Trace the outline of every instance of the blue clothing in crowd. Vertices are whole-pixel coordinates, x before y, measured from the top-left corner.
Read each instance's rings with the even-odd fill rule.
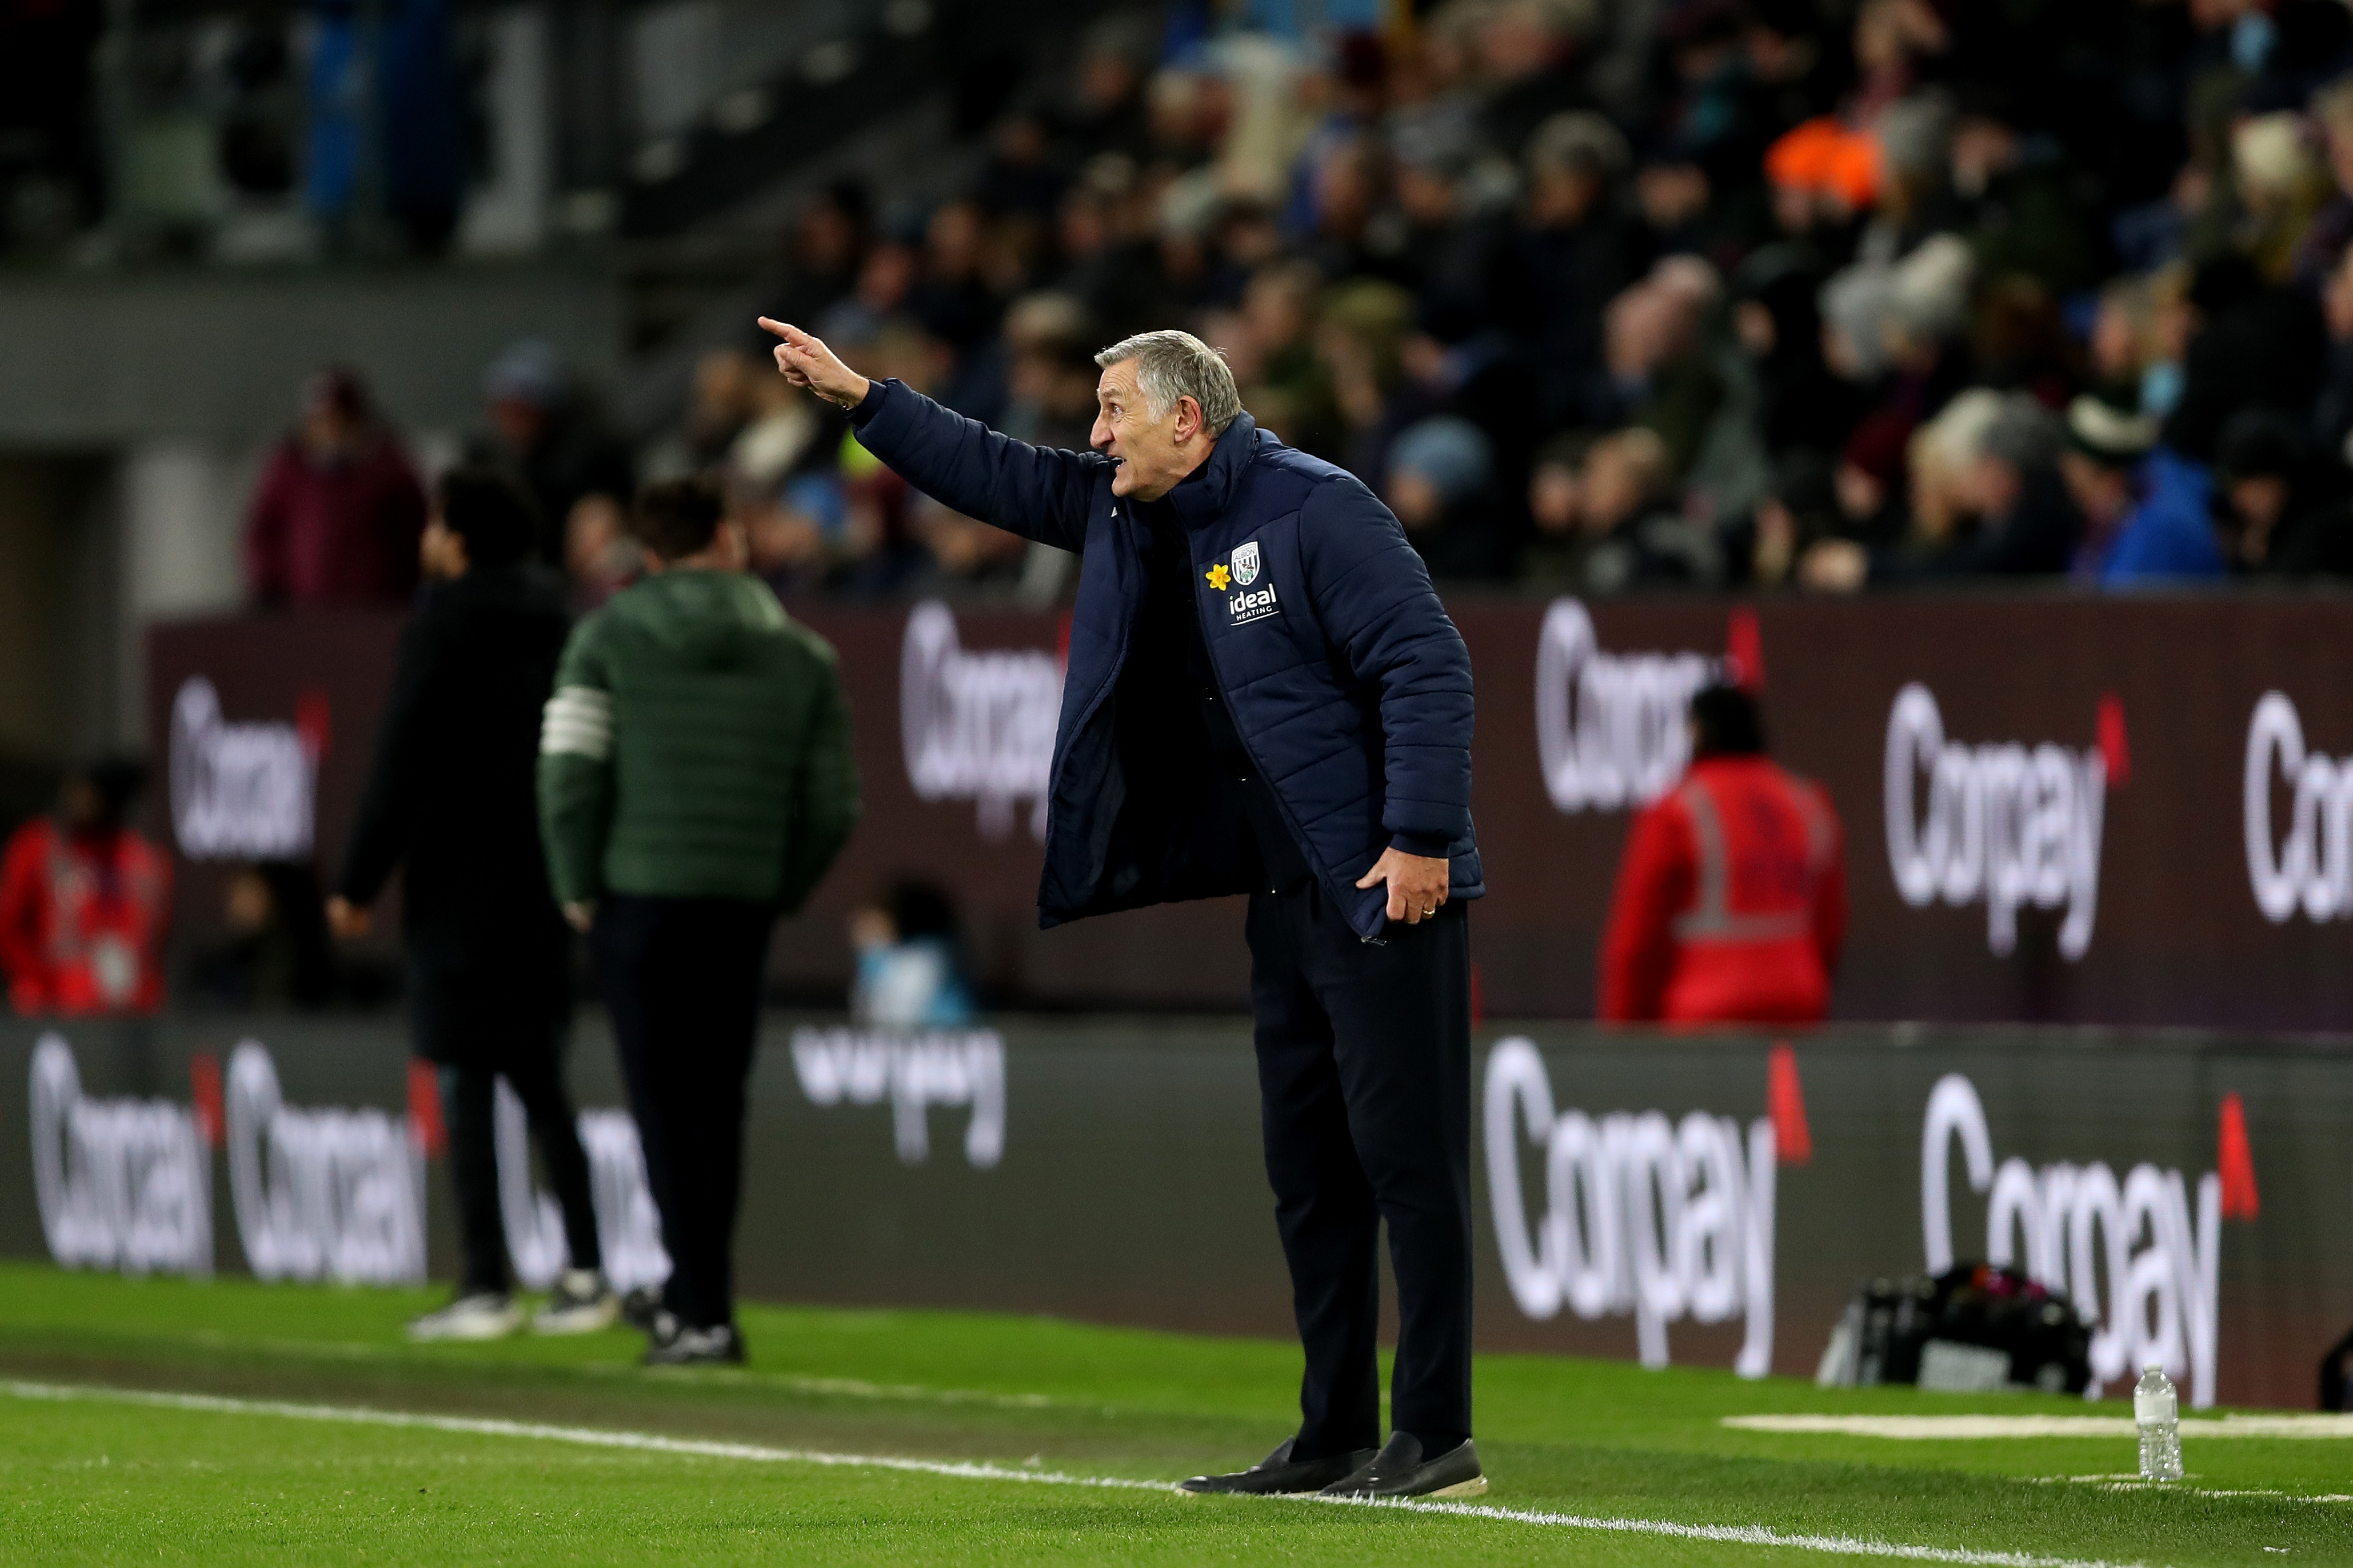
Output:
[[[2162,446],[2147,458],[2138,477],[2140,499],[2095,561],[2094,574],[2100,587],[2113,589],[2162,581],[2219,577],[2227,572],[2211,519],[2211,480],[2208,468]]]

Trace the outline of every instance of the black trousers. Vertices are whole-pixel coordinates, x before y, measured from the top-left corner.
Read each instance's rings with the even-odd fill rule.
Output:
[[[460,1293],[507,1293],[512,1284],[495,1156],[495,1079],[504,1076],[519,1098],[564,1217],[571,1268],[598,1269],[601,1264],[588,1163],[578,1136],[575,1110],[563,1081],[559,1047],[553,1037],[544,1051],[515,1051],[496,1068],[479,1065],[444,1065],[438,1068],[438,1085],[450,1142],[451,1172],[457,1202],[463,1268]]]
[[[1386,1221],[1399,1300],[1399,1334],[1392,1377],[1391,1426],[1423,1435],[1471,1432],[1472,1215],[1470,1179],[1470,967],[1466,907],[1451,902],[1417,927],[1392,922],[1378,943],[1361,941],[1316,883],[1294,889],[1252,895],[1247,923],[1266,1158],[1305,1357],[1299,1450],[1303,1457],[1379,1446],[1382,1436],[1377,1383],[1378,1234]]]
[[[617,895],[602,903],[593,935],[598,967],[672,1272],[664,1289],[664,1306],[689,1328],[713,1327],[733,1321],[732,1237],[740,1199],[746,1085],[755,1044],[760,989],[774,908],[744,900]]]

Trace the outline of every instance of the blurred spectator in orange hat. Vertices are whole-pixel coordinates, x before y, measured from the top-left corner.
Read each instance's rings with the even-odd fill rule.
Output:
[[[425,521],[426,499],[414,466],[396,436],[379,419],[364,382],[353,371],[330,368],[306,382],[298,423],[271,453],[249,508],[245,536],[246,579],[249,598],[261,605],[399,605],[414,593],[417,581],[417,542]]]
[[[1878,194],[1882,159],[1878,142],[1868,133],[1852,128],[1836,116],[1820,116],[1798,125],[1768,146],[1763,165],[1772,188],[1775,214],[1781,228],[1795,235],[1806,233],[1825,218],[1839,223],[1871,207]]]

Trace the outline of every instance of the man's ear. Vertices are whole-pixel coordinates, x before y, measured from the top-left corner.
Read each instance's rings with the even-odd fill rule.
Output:
[[[1175,413],[1175,438],[1179,445],[1184,444],[1205,429],[1205,420],[1201,407],[1198,401],[1189,395],[1179,395]]]

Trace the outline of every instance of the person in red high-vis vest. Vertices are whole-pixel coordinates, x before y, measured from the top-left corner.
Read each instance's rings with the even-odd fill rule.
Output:
[[[1605,1021],[1683,1023],[1813,1023],[1826,1015],[1847,918],[1842,827],[1824,790],[1770,760],[1757,703],[1736,687],[1716,686],[1695,694],[1690,710],[1693,763],[1682,781],[1635,818],[1625,851],[1602,951],[1599,1016]]]
[[[143,781],[143,770],[132,761],[112,760],[93,764],[68,780],[58,816],[35,818],[16,831],[0,858],[0,970],[5,973],[10,1005],[19,1015],[138,1015],[156,1012],[164,999],[161,946],[170,904],[171,876],[168,858],[127,825],[129,813]]]

